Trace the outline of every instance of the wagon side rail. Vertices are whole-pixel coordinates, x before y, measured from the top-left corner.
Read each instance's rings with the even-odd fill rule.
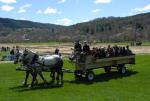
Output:
[[[91,60],[93,61],[86,63],[84,63],[80,62],[82,63],[78,62],[76,64],[76,68],[77,70],[81,70],[85,69],[83,70],[91,69],[102,68],[108,66],[112,66],[116,67],[121,64],[135,64],[135,55],[131,55],[129,56],[114,57],[101,59]]]

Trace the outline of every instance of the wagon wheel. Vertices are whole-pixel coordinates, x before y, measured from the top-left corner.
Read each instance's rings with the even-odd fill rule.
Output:
[[[111,66],[108,66],[104,68],[105,72],[108,73],[111,71]]]
[[[118,69],[119,73],[124,74],[126,73],[126,68],[124,64],[120,65],[119,65]]]
[[[87,71],[86,76],[87,80],[89,81],[93,81],[95,77],[95,75],[93,71]]]

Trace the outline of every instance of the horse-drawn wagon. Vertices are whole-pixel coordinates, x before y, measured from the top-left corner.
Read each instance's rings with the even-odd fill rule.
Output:
[[[26,71],[26,76],[24,85],[25,84],[27,84],[27,80],[29,73],[33,76],[32,83],[31,85],[33,85],[36,79],[37,74],[39,74],[45,83],[46,81],[44,77],[43,78],[42,72],[51,72],[52,81],[56,80],[55,79],[55,74],[53,73],[57,72],[57,77],[56,77],[58,85],[61,82],[61,84],[63,84],[63,72],[74,73],[76,79],[78,80],[78,78],[85,77],[90,81],[92,81],[93,80],[95,75],[94,74],[93,70],[96,69],[100,68],[104,68],[105,72],[110,72],[112,68],[112,67],[116,67],[118,71],[122,74],[126,73],[126,69],[125,65],[128,64],[135,64],[135,55],[133,54],[121,56],[108,57],[102,58],[95,58],[94,56],[81,52],[74,55],[73,61],[75,64],[75,69],[73,70],[62,68],[63,64],[63,61],[61,57],[57,55],[39,56],[35,53],[29,50],[25,50],[21,57],[22,63],[20,64],[23,64],[23,67],[24,69],[16,69],[19,71]],[[61,81],[59,79],[59,75],[61,77]],[[28,67],[26,68],[25,69],[24,67]],[[45,67],[46,69],[46,70],[44,69]]]
[[[81,78],[83,76],[84,76],[90,81],[92,81],[93,80],[95,75],[94,74],[93,69],[104,68],[105,72],[110,72],[112,68],[112,67],[116,67],[118,71],[122,74],[125,74],[126,73],[126,69],[125,65],[128,64],[135,64],[135,55],[123,56],[113,57],[105,58],[97,59],[90,55],[80,54],[79,53],[76,57],[75,62],[74,60],[75,64],[75,69],[74,74],[76,79]]]

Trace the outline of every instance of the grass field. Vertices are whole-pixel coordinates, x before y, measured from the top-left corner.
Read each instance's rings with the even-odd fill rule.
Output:
[[[10,53],[8,52],[0,52],[0,59],[4,56],[8,55]]]
[[[0,101],[150,101],[150,55],[140,55],[136,57],[136,65],[132,66],[129,66],[130,72],[129,70],[125,76],[123,77],[116,72],[115,71],[109,74],[103,73],[105,72],[101,69],[96,70],[96,79],[91,83],[87,82],[83,80],[78,82],[74,81],[74,77],[73,74],[64,74],[64,86],[59,88],[59,87],[52,86],[47,88],[45,88],[41,85],[36,86],[33,90],[27,87],[23,87],[22,88],[21,83],[23,80],[25,75],[24,72],[16,72],[15,69],[16,66],[13,64],[0,64]],[[72,68],[73,66],[66,61],[64,67],[68,67]],[[48,73],[45,73],[46,79],[49,80]],[[40,79],[38,76],[38,78],[40,81],[38,81],[42,83]]]

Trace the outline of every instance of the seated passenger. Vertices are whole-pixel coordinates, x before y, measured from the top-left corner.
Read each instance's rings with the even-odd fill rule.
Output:
[[[95,56],[96,52],[96,48],[94,46],[91,51],[91,55],[94,56]]]
[[[126,47],[126,55],[132,55],[133,54],[131,50],[130,51],[128,44]]]
[[[79,41],[77,41],[74,46],[74,51],[77,52],[81,52],[82,50],[81,43],[80,45]]]
[[[84,41],[83,50],[84,53],[89,54],[90,52],[90,48],[86,41]]]
[[[119,47],[116,45],[113,47],[114,49],[115,56],[119,56]]]
[[[103,48],[100,48],[100,58],[105,58],[107,55],[107,51],[105,47],[101,47]]]
[[[100,58],[101,57],[101,53],[100,49],[96,48],[96,53],[94,55],[95,58]]]
[[[124,46],[123,48],[122,52],[123,50],[123,55],[126,55],[126,51]]]
[[[113,57],[114,55],[114,51],[112,47],[109,46],[111,45],[108,45],[107,50],[107,57]]]

